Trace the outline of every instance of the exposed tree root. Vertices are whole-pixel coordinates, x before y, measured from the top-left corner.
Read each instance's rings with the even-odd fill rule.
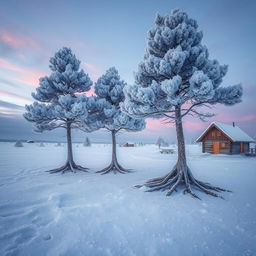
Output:
[[[80,165],[76,165],[74,162],[70,162],[68,161],[65,165],[58,168],[53,169],[46,172],[52,173],[51,174],[60,172],[64,173],[68,171],[74,172],[74,174],[77,170],[85,172],[88,172],[89,169],[81,166]]]
[[[102,175],[112,172],[117,173],[121,173],[123,174],[131,172],[131,170],[130,169],[126,169],[121,166],[117,161],[112,161],[110,165],[105,168],[101,170],[96,172],[97,173],[101,173]]]
[[[193,193],[192,187],[206,194],[224,199],[222,196],[214,192],[231,192],[231,191],[218,187],[212,186],[208,183],[202,182],[194,178],[188,166],[180,166],[176,164],[170,173],[162,177],[148,180],[145,184],[134,186],[137,188],[144,186],[148,188],[147,192],[159,191],[159,190],[163,191],[168,190],[166,196],[170,196],[174,191],[177,191],[177,188],[181,186],[185,187],[183,194],[189,193],[195,198],[200,199],[197,194]]]

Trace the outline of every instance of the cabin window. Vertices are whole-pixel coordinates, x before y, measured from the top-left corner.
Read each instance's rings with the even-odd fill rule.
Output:
[[[215,132],[213,130],[212,135],[212,137],[215,137]]]
[[[220,137],[221,136],[221,132],[219,131],[217,131],[217,136]]]
[[[221,143],[221,148],[225,148],[226,144],[227,143]]]

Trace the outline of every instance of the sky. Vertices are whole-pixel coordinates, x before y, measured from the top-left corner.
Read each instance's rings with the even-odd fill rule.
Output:
[[[242,83],[244,91],[242,103],[229,107],[217,105],[211,110],[217,115],[205,122],[192,118],[185,118],[184,123],[184,128],[187,141],[193,141],[214,120],[226,123],[234,122],[252,136],[256,136],[256,105],[255,101],[256,91],[256,14],[256,1],[192,0],[185,1],[179,0],[165,1],[137,0],[121,1],[115,0],[73,1],[59,0],[53,1],[25,0],[21,1],[1,0],[0,17],[0,139],[65,140],[65,131],[59,130],[37,134],[32,131],[32,124],[25,121],[22,116],[25,104],[33,103],[32,93],[38,85],[38,78],[50,74],[49,65],[49,59],[58,50],[64,46],[70,47],[81,61],[81,65],[94,81],[110,67],[115,66],[119,71],[121,77],[129,84],[134,83],[134,73],[143,57],[146,44],[146,37],[148,30],[154,26],[154,19],[157,13],[164,15],[176,8],[186,11],[190,17],[198,20],[199,28],[204,34],[203,43],[208,47],[211,59],[217,59],[220,63],[229,65],[229,71],[223,81],[223,85],[232,85]],[[144,131],[136,133],[121,133],[118,141],[132,141],[155,142],[160,135],[170,142],[175,141],[175,127],[157,120],[147,119],[147,127]],[[74,132],[74,141],[82,141],[87,135],[93,142],[106,142],[110,141],[110,136],[105,130],[90,134],[86,134],[79,132]]]

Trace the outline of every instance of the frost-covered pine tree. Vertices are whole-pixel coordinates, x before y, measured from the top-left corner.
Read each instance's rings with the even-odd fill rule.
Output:
[[[67,142],[67,160],[64,166],[56,169],[50,170],[51,173],[80,170],[85,171],[88,169],[74,163],[72,148],[71,129],[76,128],[91,132],[96,125],[94,124],[90,127],[89,116],[90,109],[94,108],[95,99],[82,94],[78,95],[75,93],[80,93],[88,91],[91,88],[92,82],[89,77],[80,67],[80,62],[72,52],[71,49],[64,47],[55,54],[50,60],[50,68],[52,72],[49,76],[42,77],[39,81],[39,86],[36,90],[36,93],[32,93],[33,98],[36,100],[32,105],[26,105],[26,112],[24,115],[25,119],[33,123],[34,123],[35,131],[40,132],[47,130],[52,130],[58,128],[63,128],[66,130]]]
[[[164,142],[163,138],[159,137],[158,138],[156,142],[157,147],[158,145],[159,150],[160,148],[164,143],[165,141]]]
[[[41,147],[45,147],[44,143],[42,142],[40,142],[39,146]]]
[[[109,105],[110,106],[106,109],[104,111],[106,117],[104,120],[104,128],[111,132],[112,138],[112,160],[109,166],[108,166],[102,170],[98,171],[98,173],[106,174],[112,171],[115,173],[117,172],[124,173],[129,172],[129,170],[124,168],[118,163],[116,153],[116,135],[119,131],[124,130],[130,132],[140,131],[145,128],[145,123],[144,119],[135,119],[120,111],[120,104],[124,99],[124,94],[123,89],[126,84],[120,77],[116,68],[112,67],[113,68],[108,69],[105,74],[100,77],[95,84],[95,92],[97,96],[101,99],[106,99]]]
[[[17,140],[14,146],[17,147],[23,147],[23,145],[21,141],[19,140]]]
[[[184,193],[189,193],[198,199],[198,197],[192,190],[192,186],[214,197],[221,196],[215,192],[225,191],[225,190],[200,181],[194,177],[186,161],[185,146],[183,130],[183,118],[188,115],[198,116],[201,120],[212,115],[204,112],[202,107],[219,103],[227,105],[233,105],[241,101],[242,91],[241,85],[225,86],[221,86],[222,80],[227,72],[227,65],[220,65],[218,61],[209,59],[209,54],[206,46],[202,44],[203,33],[198,30],[197,22],[193,19],[189,18],[187,14],[180,10],[173,10],[170,14],[163,16],[157,15],[155,22],[155,27],[149,31],[147,39],[147,46],[143,61],[139,65],[138,71],[135,76],[137,85],[125,86],[125,100],[122,106],[122,110],[133,117],[144,117],[166,118],[175,123],[176,129],[178,148],[178,158],[177,162],[171,171],[166,176],[149,180],[143,185],[149,188],[148,191],[164,190],[168,190],[167,195],[171,195],[180,186],[185,186]]]
[[[91,144],[90,140],[87,136],[83,144],[84,147],[90,147],[91,145]]]

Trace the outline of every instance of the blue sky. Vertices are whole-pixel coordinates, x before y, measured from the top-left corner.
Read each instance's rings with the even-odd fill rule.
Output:
[[[187,139],[195,138],[211,121],[216,120],[229,123],[234,121],[252,136],[256,136],[256,106],[255,102],[256,88],[255,68],[256,64],[256,35],[255,31],[256,19],[256,1],[250,1],[139,1],[115,1],[2,1],[0,12],[0,138],[32,138],[40,139],[63,138],[64,131],[59,131],[37,135],[31,133],[32,126],[21,117],[24,105],[32,102],[31,93],[38,84],[38,78],[49,73],[48,62],[50,57],[60,48],[64,46],[71,47],[77,56],[82,62],[82,66],[90,75],[94,81],[107,69],[112,66],[116,66],[124,80],[131,84],[135,80],[133,75],[144,53],[147,31],[152,27],[156,13],[165,14],[176,8],[181,8],[198,21],[200,29],[204,32],[203,43],[207,45],[211,58],[216,58],[220,63],[229,65],[229,71],[223,83],[229,85],[242,83],[244,90],[243,102],[233,107],[216,106],[213,110],[217,115],[206,123],[193,119],[184,120]],[[175,135],[174,128],[163,124],[159,121],[148,121],[148,128],[143,132],[136,134],[121,134],[122,140],[135,140],[154,141],[160,135],[174,141]],[[89,136],[96,141],[108,141],[108,134],[103,131]],[[87,135],[76,133],[75,138],[83,138]]]

